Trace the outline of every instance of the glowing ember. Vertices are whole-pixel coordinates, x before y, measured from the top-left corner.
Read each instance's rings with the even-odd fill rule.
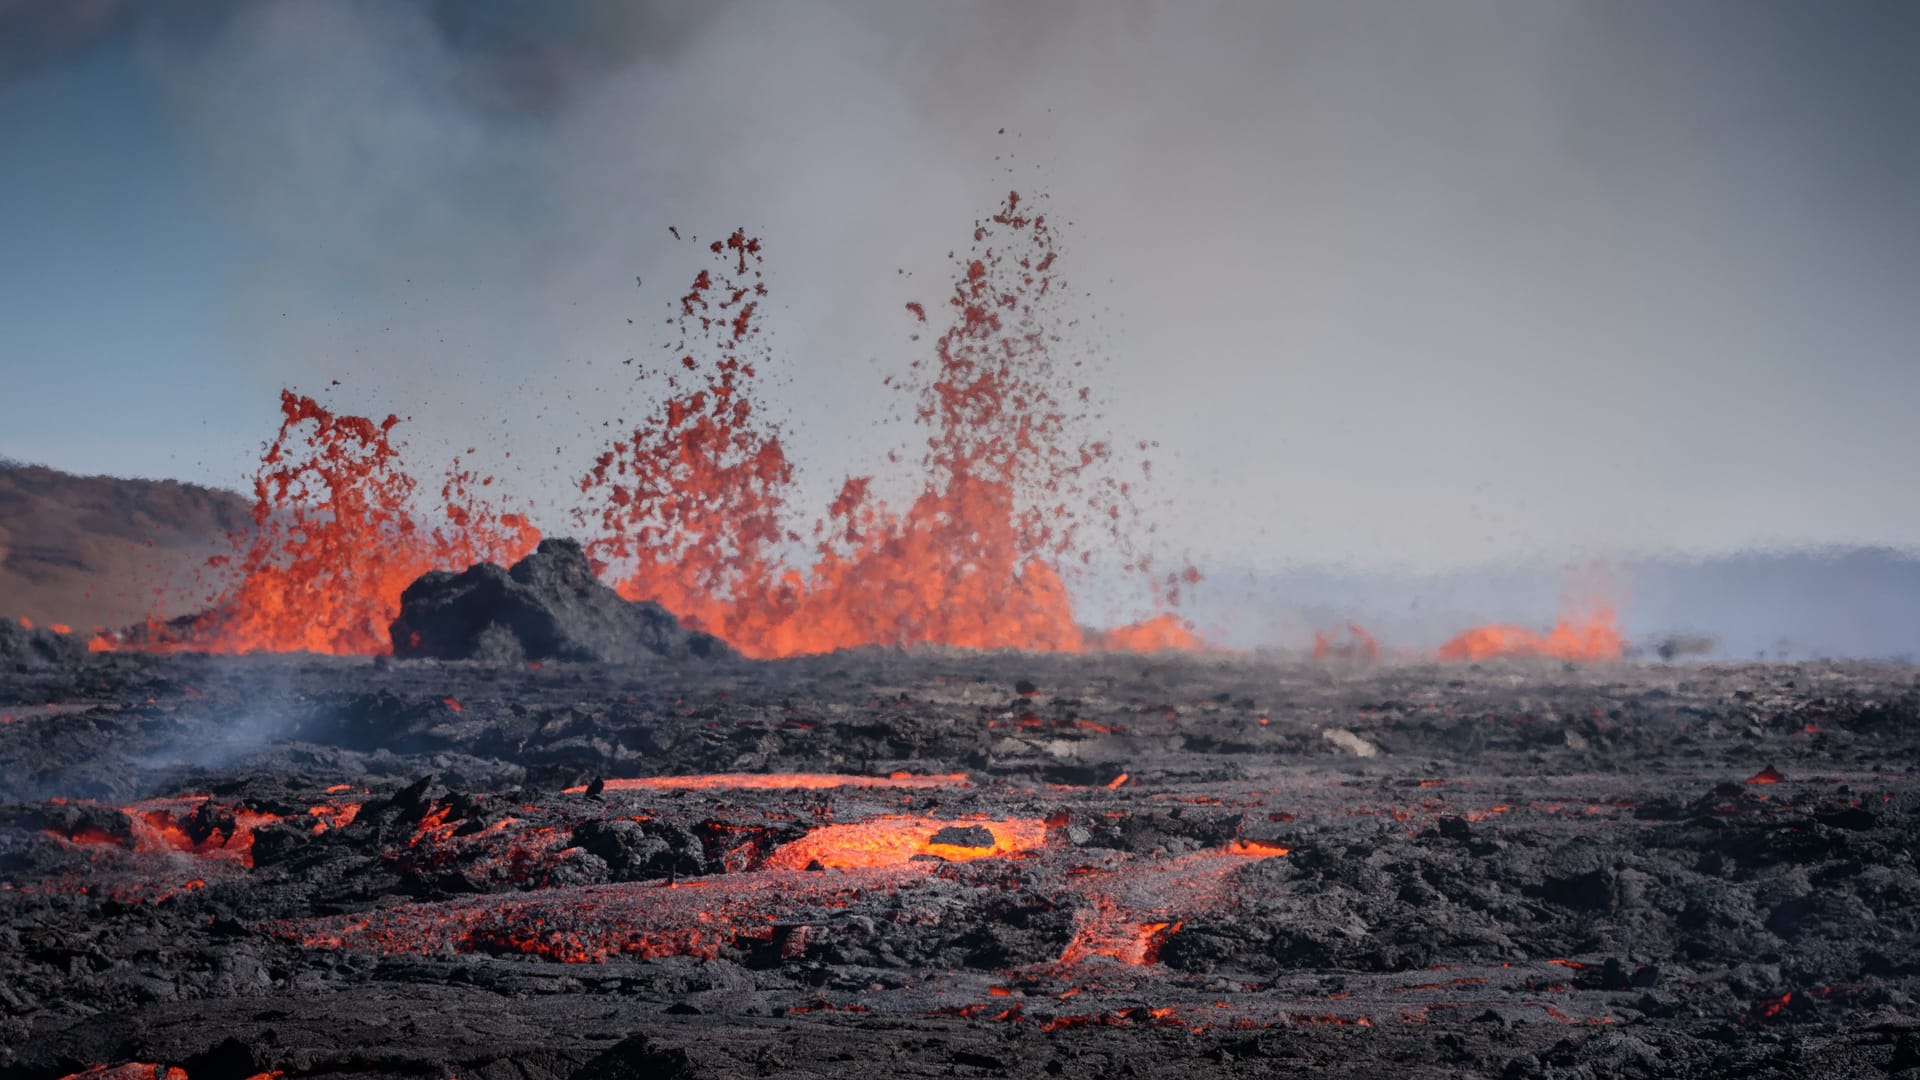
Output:
[[[923,855],[952,862],[1023,854],[1041,849],[1046,842],[1046,824],[1042,819],[944,820],[912,816],[890,816],[859,823],[823,826],[773,852],[765,862],[766,869],[804,869],[813,864],[835,869],[907,866]]]
[[[361,804],[356,802],[340,804],[320,804],[309,807],[308,816],[314,820],[310,831],[315,835],[345,827],[353,822],[361,809]]]
[[[1617,628],[1613,609],[1600,604],[1585,616],[1575,618],[1563,617],[1544,635],[1520,626],[1501,624],[1477,627],[1458,634],[1440,647],[1438,655],[1441,660],[1474,661],[1500,657],[1545,657],[1578,661],[1603,661],[1620,659],[1625,641]]]
[[[602,790],[678,790],[701,789],[774,790],[802,790],[842,788],[887,788],[920,789],[966,787],[970,782],[965,773],[925,775],[895,773],[885,777],[877,777],[841,774],[750,774],[734,773],[604,780]],[[564,789],[569,794],[585,793],[588,788],[583,785]]]
[[[1754,785],[1776,784],[1784,781],[1785,777],[1774,767],[1770,765],[1743,781],[1747,784]]]

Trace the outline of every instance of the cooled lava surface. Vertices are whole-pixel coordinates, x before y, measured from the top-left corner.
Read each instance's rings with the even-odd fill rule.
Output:
[[[1242,1075],[1599,1077],[1880,1075],[1920,1067],[1920,879],[1913,860],[1920,822],[1920,687],[1912,666],[1462,663],[872,650],[782,661],[484,664],[361,658],[114,653],[51,657],[0,681],[0,1079],[236,1080],[264,1076],[559,1078],[662,1076]]]

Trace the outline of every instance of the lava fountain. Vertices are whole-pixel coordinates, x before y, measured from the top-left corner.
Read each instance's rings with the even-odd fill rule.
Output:
[[[393,433],[401,419],[391,414],[382,421],[335,413],[309,397],[283,390],[279,433],[266,448],[253,484],[252,530],[233,536],[234,554],[212,558],[207,569],[224,582],[203,614],[170,624],[152,618],[131,644],[153,651],[375,653],[388,652],[388,626],[398,612],[400,593],[417,577],[432,569],[463,568],[480,561],[511,562],[534,548],[540,536],[522,515],[498,510],[481,495],[493,481],[453,462],[440,489],[437,509],[424,508],[417,480],[405,470]],[[120,647],[120,641],[101,634],[91,644],[96,651]]]
[[[1076,622],[1062,567],[1091,563],[1094,527],[1167,604],[1199,576],[1192,568],[1161,578],[1135,540],[1141,530],[1129,483],[1114,478],[1112,443],[1085,435],[1091,389],[1067,386],[1053,355],[1058,298],[1056,241],[1044,215],[1024,210],[1015,192],[992,217],[978,224],[948,305],[953,321],[904,384],[926,435],[920,492],[899,512],[871,495],[872,477],[849,477],[813,533],[812,563],[800,569],[781,560],[781,548],[800,539],[785,523],[792,470],[781,447],[779,427],[764,420],[754,385],[768,358],[760,339],[762,245],[742,232],[709,246],[719,265],[701,272],[677,308],[682,354],[661,408],[600,458],[579,485],[601,534],[590,549],[628,599],[651,599],[752,657],[791,656],[875,643],[1042,650],[1194,648],[1199,642],[1187,624],[1169,614],[1107,633],[1089,632]]]
[[[871,495],[872,476],[849,477],[806,541],[789,523],[793,468],[759,395],[759,378],[772,361],[760,323],[766,295],[762,242],[739,231],[707,246],[714,261],[675,304],[678,361],[665,376],[666,395],[638,426],[599,455],[577,486],[584,505],[574,513],[596,568],[629,600],[655,600],[692,627],[718,635],[747,656],[769,659],[872,644],[1065,651],[1194,649],[1200,642],[1189,625],[1169,612],[1113,631],[1088,631],[1075,618],[1066,578],[1093,561],[1097,543],[1148,584],[1157,605],[1170,608],[1198,571],[1158,572],[1144,547],[1148,536],[1110,440],[1089,436],[1091,388],[1067,382],[1072,365],[1056,363],[1062,294],[1055,237],[1046,219],[1012,193],[993,216],[977,223],[948,304],[952,322],[901,385],[926,436],[917,495],[899,511]],[[492,481],[454,464],[432,508],[401,463],[395,415],[380,421],[333,413],[311,398],[284,391],[280,431],[266,450],[254,483],[253,528],[208,567],[225,581],[202,615],[94,641],[95,648],[384,654],[402,590],[426,571],[514,561],[536,545],[540,535],[522,515],[498,510],[480,495]]]

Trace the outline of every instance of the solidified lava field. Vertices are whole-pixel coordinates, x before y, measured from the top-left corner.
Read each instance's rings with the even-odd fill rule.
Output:
[[[1920,688],[1910,665],[1367,664],[1195,655],[1056,656],[868,649],[798,660],[498,665],[326,657],[93,654],[0,678],[0,1077],[39,1080],[121,1065],[120,1076],[571,1078],[671,1076],[1235,1075],[1601,1077],[1882,1075],[1920,1068],[1920,876],[1915,869]]]

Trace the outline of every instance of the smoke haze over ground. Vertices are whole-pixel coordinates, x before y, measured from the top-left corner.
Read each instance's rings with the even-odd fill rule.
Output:
[[[941,300],[970,223],[1014,187],[1049,192],[1080,314],[1068,348],[1105,359],[1108,424],[1119,439],[1158,439],[1150,502],[1164,542],[1207,568],[1249,568],[1258,581],[1307,581],[1319,566],[1383,584],[1523,560],[1548,566],[1654,551],[1693,557],[1812,545],[1920,546],[1915,286],[1920,283],[1920,77],[1906,60],[1920,41],[1920,15],[1899,4],[1456,2],[1441,4],[316,4],[0,4],[0,122],[16,165],[0,183],[0,316],[8,324],[0,452],[65,468],[238,485],[270,432],[278,387],[324,390],[345,411],[400,414],[419,463],[468,448],[559,530],[576,480],[617,419],[644,415],[646,390],[622,362],[658,363],[666,313],[699,255],[667,231],[714,240],[739,225],[766,239],[777,405],[806,507],[825,505],[845,473],[884,470],[886,452],[917,442],[883,380],[926,350],[903,304]],[[1494,607],[1510,593],[1489,582],[1460,605]],[[1664,612],[1664,585],[1629,598]]]

